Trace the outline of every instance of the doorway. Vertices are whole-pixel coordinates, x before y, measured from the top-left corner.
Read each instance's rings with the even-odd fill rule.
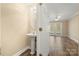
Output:
[[[62,22],[54,21],[55,22],[50,22],[50,35],[61,36],[62,34]]]

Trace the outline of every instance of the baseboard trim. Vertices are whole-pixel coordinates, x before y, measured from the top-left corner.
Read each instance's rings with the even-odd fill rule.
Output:
[[[79,41],[77,40],[78,39],[74,40],[75,38],[73,39],[72,37],[68,36],[70,39],[74,41],[78,44],[79,44]]]
[[[15,54],[12,56],[19,56],[28,49],[32,49],[28,46],[23,49],[19,51]]]

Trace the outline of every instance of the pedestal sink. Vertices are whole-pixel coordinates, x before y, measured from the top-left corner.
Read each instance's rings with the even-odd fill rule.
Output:
[[[37,36],[35,32],[31,33],[25,34],[30,37],[34,37]]]
[[[37,34],[34,32],[26,34],[27,36],[31,38],[31,54],[35,54],[36,56],[36,39],[37,41],[36,37],[37,39]]]

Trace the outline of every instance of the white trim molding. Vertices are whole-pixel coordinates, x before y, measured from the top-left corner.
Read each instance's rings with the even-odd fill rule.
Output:
[[[12,56],[19,56],[28,49],[32,49],[28,46],[23,49],[19,51],[15,54]]]
[[[79,44],[79,41],[73,37],[68,36],[70,37],[69,38],[73,40],[78,44]]]

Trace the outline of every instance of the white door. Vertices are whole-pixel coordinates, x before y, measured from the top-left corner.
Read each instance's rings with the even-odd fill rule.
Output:
[[[49,52],[49,30],[48,26],[49,22],[45,13],[45,9],[41,8],[44,7],[39,5],[38,8],[38,16],[37,20],[38,18],[38,23],[37,36],[37,55],[41,55],[40,54],[44,56],[47,56]]]

